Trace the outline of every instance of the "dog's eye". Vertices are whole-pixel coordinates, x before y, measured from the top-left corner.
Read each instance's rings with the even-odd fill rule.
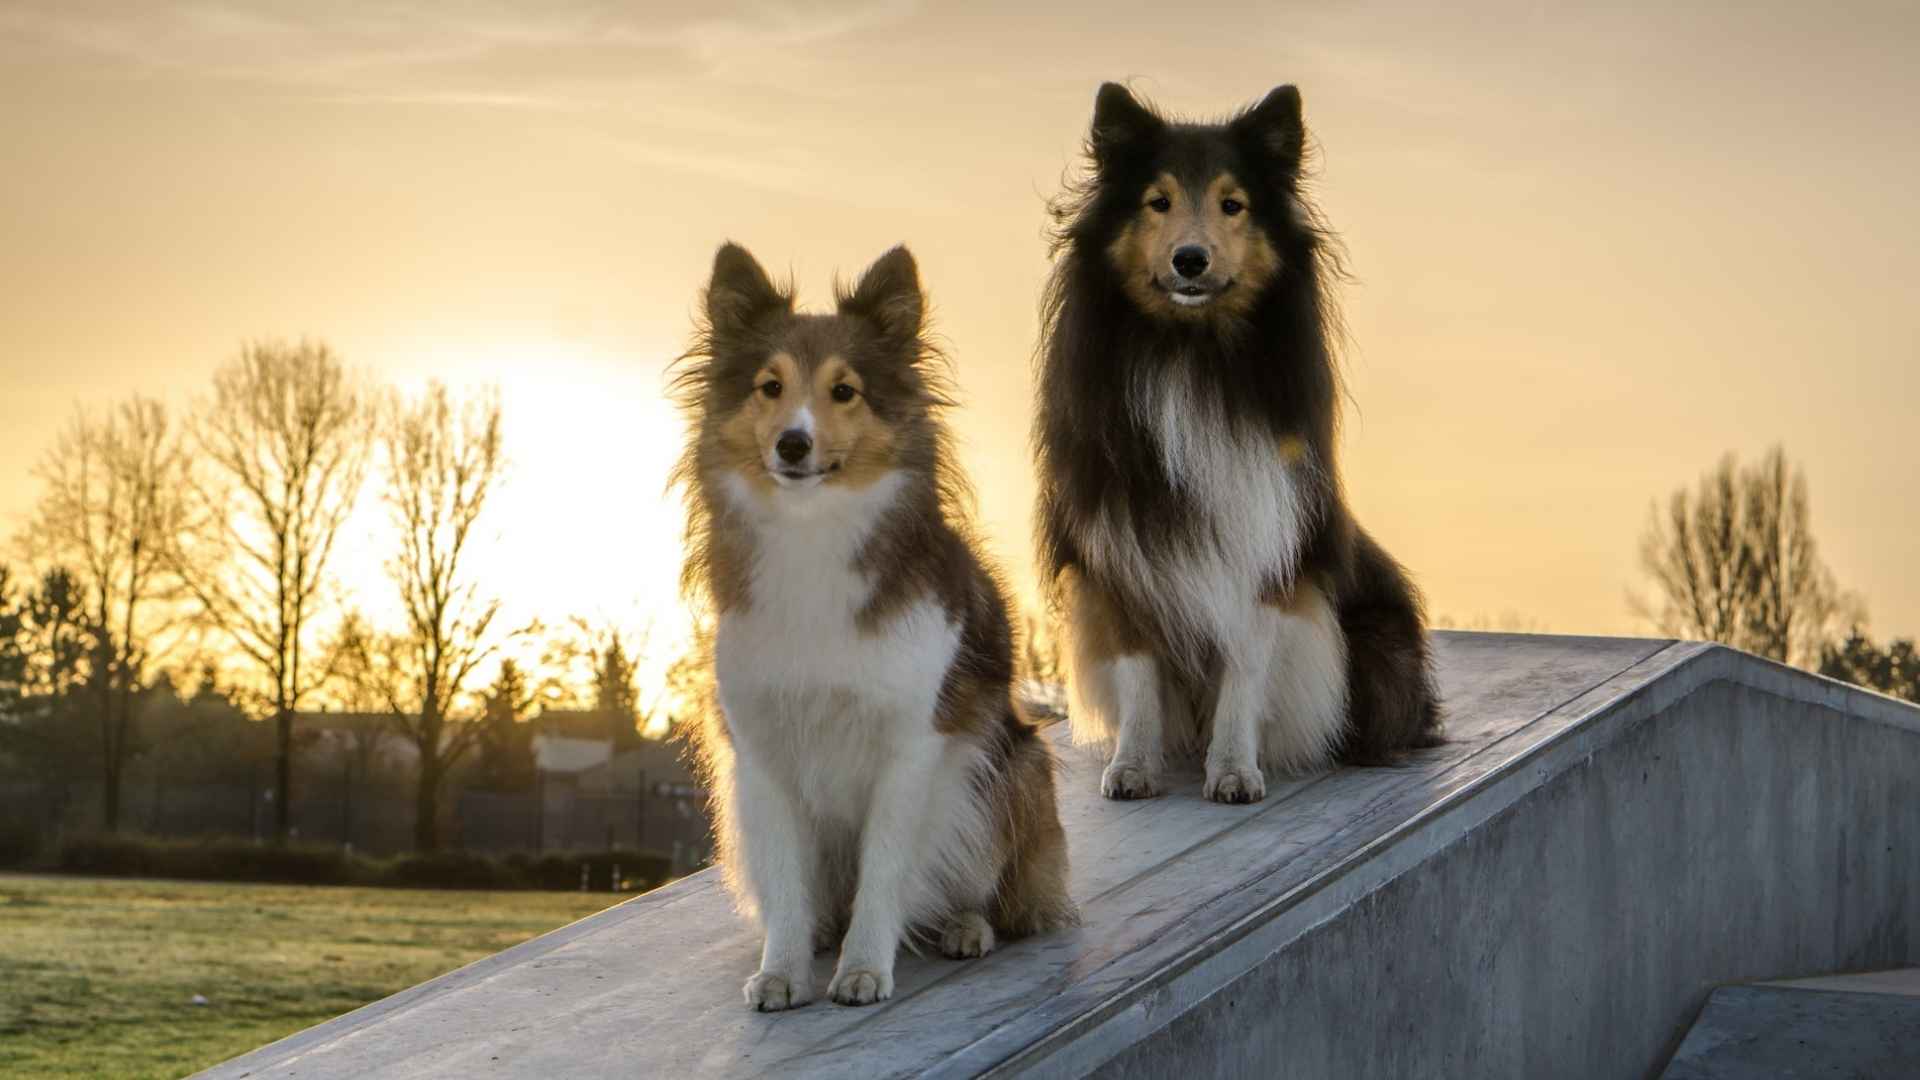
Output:
[[[1233,216],[1242,212],[1245,208],[1244,204],[1240,201],[1232,198],[1222,200],[1221,209],[1223,213],[1229,216]]]
[[[1171,207],[1171,201],[1166,195],[1159,195],[1148,201],[1147,205],[1153,210],[1160,213],[1165,213],[1169,211]]]
[[[783,391],[783,384],[777,379],[771,379],[760,385],[758,389],[769,399],[778,399]]]
[[[830,393],[833,400],[839,403],[846,403],[852,401],[855,396],[856,392],[851,385],[844,383],[837,383],[831,388]]]

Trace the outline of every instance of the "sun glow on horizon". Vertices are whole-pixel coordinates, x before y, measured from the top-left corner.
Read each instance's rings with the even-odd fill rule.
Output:
[[[684,647],[690,621],[678,593],[684,517],[679,495],[666,489],[668,472],[681,451],[683,424],[664,392],[668,351],[619,357],[590,346],[560,341],[479,345],[445,344],[415,347],[373,358],[376,380],[410,399],[437,378],[460,400],[497,386],[502,407],[506,467],[468,550],[469,579],[502,604],[495,631],[511,631],[536,622],[551,631],[577,618],[647,645],[638,660],[642,690],[659,685],[666,667]],[[401,613],[387,563],[397,540],[383,492],[383,464],[377,456],[335,556],[334,573],[345,607],[363,611],[376,626],[395,629]],[[538,652],[538,636],[502,649],[526,663]],[[469,692],[483,689],[496,667],[490,663],[478,671]]]

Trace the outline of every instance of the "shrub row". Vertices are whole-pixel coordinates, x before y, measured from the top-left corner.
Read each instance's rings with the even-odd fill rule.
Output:
[[[645,890],[666,881],[671,865],[665,856],[641,852],[488,855],[451,851],[378,858],[349,853],[338,846],[298,845],[276,847],[238,839],[175,840],[132,836],[88,836],[72,838],[35,853],[29,845],[0,844],[0,866],[73,874],[294,884],[463,889],[521,889],[580,890],[584,869],[589,890],[610,892],[616,865],[629,890]]]
[[[39,832],[23,822],[11,822],[0,820],[0,869],[27,865],[37,858],[41,849]]]

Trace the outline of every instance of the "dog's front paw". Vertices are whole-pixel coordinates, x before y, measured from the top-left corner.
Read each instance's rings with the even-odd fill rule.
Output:
[[[1253,766],[1221,767],[1209,766],[1203,788],[1203,796],[1212,801],[1229,804],[1245,804],[1257,802],[1263,799],[1265,794],[1264,778],[1260,770]]]
[[[813,998],[809,979],[763,970],[750,978],[745,985],[744,994],[747,1004],[758,1011],[767,1012],[781,1011],[802,1006]]]
[[[894,985],[892,973],[866,968],[836,971],[827,991],[832,1000],[842,1005],[861,1006],[885,1000],[892,996]]]
[[[992,951],[996,943],[994,932],[987,920],[978,912],[965,912],[954,917],[948,922],[942,934],[941,949],[944,955],[953,959],[962,959],[983,957]]]
[[[1115,760],[1107,766],[1102,776],[1101,789],[1104,797],[1116,800],[1128,800],[1150,798],[1159,794],[1156,778],[1145,765],[1132,761]]]

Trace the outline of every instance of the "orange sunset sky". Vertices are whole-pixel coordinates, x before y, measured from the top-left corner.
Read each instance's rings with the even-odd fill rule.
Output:
[[[832,281],[904,240],[917,255],[965,395],[956,425],[993,552],[1030,600],[1029,366],[1046,259],[1044,202],[1076,159],[1096,84],[1117,77],[1173,112],[1218,115],[1294,81],[1323,150],[1317,196],[1350,251],[1346,483],[1363,521],[1412,568],[1436,613],[1569,632],[1648,633],[1626,604],[1649,504],[1732,450],[1749,457],[1777,441],[1806,467],[1822,551],[1841,582],[1866,598],[1876,634],[1919,634],[1920,142],[1920,18],[1912,4],[1664,4],[1575,11],[1528,3],[968,4],[869,3],[353,5],[0,1],[0,539],[18,533],[37,493],[27,471],[77,404],[100,408],[136,391],[185,406],[245,338],[316,336],[386,383],[502,387],[513,470],[494,512],[483,567],[515,616],[582,614],[631,626],[673,618],[681,511],[662,489],[681,431],[661,392],[716,246],[731,237],[797,278],[803,304],[824,304]],[[348,589],[382,596],[379,511],[372,501],[339,568]]]

